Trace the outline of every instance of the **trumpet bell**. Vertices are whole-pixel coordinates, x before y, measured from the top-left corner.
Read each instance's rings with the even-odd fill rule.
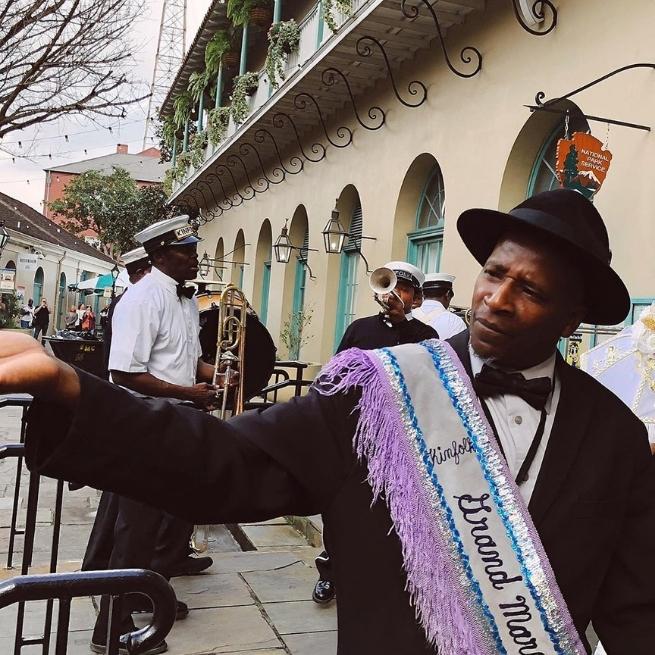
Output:
[[[397,277],[393,270],[385,267],[379,267],[372,272],[369,281],[370,288],[377,295],[383,295],[391,293],[395,288],[397,284]]]

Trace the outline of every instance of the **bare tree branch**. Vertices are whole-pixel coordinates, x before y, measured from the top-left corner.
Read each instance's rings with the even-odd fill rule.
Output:
[[[9,133],[39,123],[50,122],[64,115],[84,115],[88,117],[121,118],[125,113],[125,108],[146,98],[147,94],[137,92],[135,83],[128,74],[131,67],[131,46],[127,37],[130,27],[143,9],[143,0],[5,0],[0,6],[0,140]]]

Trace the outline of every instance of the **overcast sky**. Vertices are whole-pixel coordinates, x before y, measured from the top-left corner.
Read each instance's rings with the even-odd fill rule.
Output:
[[[44,168],[104,155],[115,152],[117,142],[128,144],[130,153],[142,150],[147,104],[147,99],[142,105],[129,108],[127,116],[119,123],[113,121],[111,133],[108,129],[99,128],[81,119],[63,119],[29,130],[8,134],[1,145],[17,154],[29,155],[30,159],[17,158],[13,164],[10,155],[0,151],[0,191],[16,198],[42,212],[45,179]],[[153,72],[163,0],[146,0],[147,9],[140,21],[133,25],[134,56],[137,62],[136,74],[146,85],[150,84]],[[187,0],[187,25],[186,48],[190,45],[211,1],[209,0]],[[22,147],[17,146],[20,139]],[[67,142],[64,135],[68,135]]]

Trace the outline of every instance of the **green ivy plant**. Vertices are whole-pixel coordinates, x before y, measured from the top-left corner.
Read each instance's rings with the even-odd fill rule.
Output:
[[[205,159],[205,152],[208,140],[206,131],[196,132],[190,139],[189,152],[191,165],[197,169],[201,167]]]
[[[268,33],[268,38],[269,44],[265,67],[270,84],[272,88],[278,88],[280,81],[285,80],[285,72],[284,68],[285,56],[298,51],[300,38],[300,31],[298,25],[294,19],[276,23],[271,26]]]
[[[193,105],[193,99],[190,92],[188,90],[181,93],[173,99],[173,110],[174,108],[173,119],[175,124],[178,128],[182,128],[190,116]]]
[[[209,141],[213,146],[215,146],[221,143],[225,137],[228,128],[230,115],[230,107],[219,107],[209,111],[207,129]]]
[[[190,154],[188,151],[180,153],[177,157],[175,167],[173,171],[173,179],[176,181],[182,181],[186,175],[188,169],[190,165]]]
[[[166,195],[166,196],[170,196],[172,192],[173,184],[175,180],[175,172],[172,166],[165,171],[164,176],[162,182],[162,187]]]
[[[337,32],[338,28],[335,15],[337,11],[348,16],[352,16],[352,0],[323,0],[322,4],[323,18],[328,27],[331,31],[333,33]]]
[[[218,30],[213,36],[206,46],[205,51],[205,71],[209,77],[215,77],[218,73],[223,56],[231,49],[231,34],[226,30]]]
[[[249,107],[247,97],[256,91],[258,84],[258,73],[248,72],[240,76],[234,77],[231,105],[231,116],[236,124],[240,124],[244,122],[249,113]]]

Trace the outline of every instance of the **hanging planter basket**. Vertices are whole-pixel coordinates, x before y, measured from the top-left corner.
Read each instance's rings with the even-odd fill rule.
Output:
[[[246,87],[245,92],[248,97],[254,96],[258,89],[258,84],[253,84],[253,85]]]
[[[249,23],[266,30],[272,23],[272,11],[267,7],[258,6],[251,9],[249,15]]]
[[[240,54],[235,51],[229,51],[223,55],[223,62],[224,66],[230,69],[236,68],[239,64],[240,58]]]

